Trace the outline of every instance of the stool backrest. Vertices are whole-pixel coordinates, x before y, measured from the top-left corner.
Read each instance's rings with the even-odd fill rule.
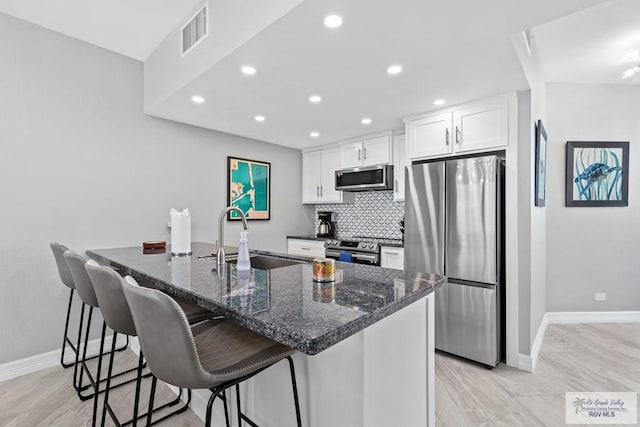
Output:
[[[82,256],[71,250],[69,250],[64,253],[64,258],[66,261],[72,276],[78,294],[84,303],[93,307],[100,307],[91,281],[84,266],[84,265],[87,260]]]
[[[126,299],[122,287],[122,278],[116,271],[109,267],[98,265],[94,260],[90,260],[85,263],[85,268],[91,280],[100,308],[103,317],[107,325],[116,332],[132,336],[137,336],[133,319]]]
[[[123,290],[129,305],[143,353],[152,372],[160,380],[179,387],[188,388],[209,388],[212,383],[212,376],[203,369],[198,356],[194,339],[187,319],[181,307],[169,296],[157,290],[140,287],[132,277],[126,276],[123,282]]]
[[[75,289],[75,285],[71,273],[65,260],[63,254],[69,249],[65,246],[57,242],[52,242],[50,246],[54,255],[59,275],[62,283],[72,289]]]

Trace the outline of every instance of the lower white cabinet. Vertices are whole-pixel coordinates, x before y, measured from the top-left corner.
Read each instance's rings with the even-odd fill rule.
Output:
[[[404,248],[384,246],[381,246],[381,267],[397,269],[404,270]]]
[[[324,258],[325,256],[324,240],[289,239],[291,238],[287,239],[288,243],[288,254],[291,255],[311,257],[317,257]]]

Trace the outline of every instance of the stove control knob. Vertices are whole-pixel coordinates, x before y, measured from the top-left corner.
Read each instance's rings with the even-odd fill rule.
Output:
[[[337,245],[338,245],[338,241],[337,240],[333,240],[333,242],[332,242],[334,246]]]
[[[325,243],[327,245],[331,245],[331,239],[327,239]]]
[[[369,246],[370,249],[373,249],[375,245],[374,243],[370,243]]]

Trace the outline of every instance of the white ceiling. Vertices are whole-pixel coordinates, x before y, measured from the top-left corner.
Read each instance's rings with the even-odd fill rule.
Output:
[[[620,70],[611,68],[613,44],[635,43],[640,50],[638,0],[451,0],[445,1],[415,0],[376,1],[366,0],[307,0],[160,104],[154,114],[170,119],[297,148],[303,148],[402,126],[402,117],[438,108],[431,103],[438,98],[446,98],[447,106],[499,93],[527,88],[527,83],[510,38],[511,34],[533,27],[535,47],[542,60],[543,71],[551,81],[619,82]],[[46,0],[0,0],[0,11],[122,54],[144,60],[173,28],[178,26],[201,0],[68,0],[61,2]],[[344,26],[330,31],[321,24],[328,13],[338,13],[344,17]],[[246,63],[254,64],[259,72],[249,79],[239,73],[239,68]],[[385,70],[392,63],[400,63],[405,69],[399,76],[388,76]],[[204,105],[194,106],[189,99],[195,92],[208,98]],[[307,96],[316,93],[324,98],[320,105],[311,105]],[[366,116],[374,120],[370,126],[362,126],[359,121]],[[267,117],[265,123],[256,123],[253,118],[258,113]],[[308,133],[313,130],[321,133],[320,139],[311,139]]]
[[[202,0],[51,0],[0,0],[0,12],[4,13],[52,30],[90,43],[135,59],[143,61],[148,57],[169,32],[178,26],[182,21]]]
[[[624,71],[640,63],[640,0],[613,0],[533,28],[533,45],[539,56],[544,76],[547,82],[569,83],[640,84],[640,73],[628,80],[620,79]]]

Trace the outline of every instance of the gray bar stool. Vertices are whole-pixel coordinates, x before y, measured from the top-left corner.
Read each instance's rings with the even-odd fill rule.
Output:
[[[69,249],[65,246],[57,242],[52,242],[50,246],[54,256],[59,276],[63,284],[70,289],[69,300],[66,317],[63,338],[60,362],[64,369],[69,368],[75,365],[75,362],[67,363],[64,362],[65,351],[68,346],[74,354],[77,354],[77,349],[71,340],[68,335],[70,316],[75,288],[74,281],[63,254]],[[85,305],[83,302],[81,306],[80,324],[82,324],[84,315]],[[118,349],[118,351],[126,350],[127,345],[125,345]]]
[[[212,406],[215,398],[220,398],[226,406],[225,391],[252,377],[276,363],[286,358],[289,363],[297,423],[301,427],[301,420],[294,365],[291,355],[296,351],[251,331],[231,321],[221,321],[198,325],[199,332],[195,337],[181,308],[168,296],[157,290],[139,287],[132,277],[126,276],[123,282],[123,289],[131,311],[141,345],[150,369],[153,373],[152,390],[155,388],[157,379],[176,386],[193,389],[208,388],[212,393],[208,402],[205,426],[210,427],[212,416]],[[241,412],[239,392],[238,395],[238,425],[244,420],[253,426],[257,425]],[[148,412],[147,425],[151,423],[151,412]]]
[[[98,265],[94,260],[86,261],[85,267],[90,278],[105,321],[108,327],[114,331],[112,342],[112,348],[114,348],[118,334],[124,334],[131,337],[137,336],[133,319],[122,289],[122,277],[112,268]],[[132,419],[121,423],[108,401],[109,397],[114,358],[114,352],[110,353],[101,420],[101,425],[105,426],[106,413],[108,412],[113,422],[118,426],[131,424],[135,427],[139,418],[146,417],[146,413],[138,416],[138,411],[143,365],[143,354],[140,350]],[[191,391],[189,390],[186,404],[174,411],[153,422],[155,424],[169,417],[187,411],[191,398]],[[180,394],[176,399],[152,410],[156,411],[180,403],[182,390],[180,390]],[[93,418],[96,419],[98,403],[98,399],[94,399]],[[96,381],[100,381],[100,372]]]
[[[84,266],[87,259],[71,250],[64,252],[64,258],[71,274],[77,291],[80,298],[89,308],[88,317],[85,330],[84,347],[82,350],[82,357],[80,358],[81,337],[84,326],[81,318],[80,328],[78,336],[76,359],[76,365],[74,368],[74,378],[73,383],[79,397],[82,401],[94,398],[96,394],[105,392],[99,388],[99,384],[91,373],[86,364],[87,360],[87,350],[92,319],[93,309],[100,307],[91,280],[88,275]],[[99,356],[104,352],[104,345],[106,330],[106,323],[103,321],[100,344]],[[82,385],[85,372],[92,391],[87,394],[82,393],[88,388]],[[135,371],[137,366],[114,375],[115,377]],[[112,387],[113,388],[135,381],[136,378],[120,383]],[[102,365],[102,357],[98,357],[98,363],[97,372],[100,372]]]

